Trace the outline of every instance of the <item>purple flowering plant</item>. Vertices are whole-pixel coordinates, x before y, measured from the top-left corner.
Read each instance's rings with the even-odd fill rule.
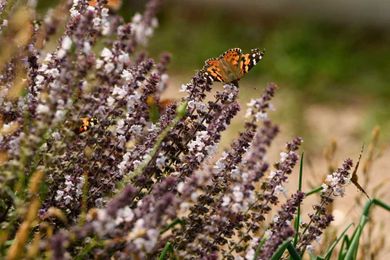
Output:
[[[300,187],[289,197],[285,185],[297,164],[302,163],[299,150],[303,139],[298,137],[288,142],[281,152],[279,160],[273,164],[267,160],[270,145],[280,130],[268,115],[277,87],[272,83],[268,84],[260,96],[251,100],[246,111],[245,128],[222,155],[216,153],[222,133],[241,109],[238,99],[239,83],[227,83],[207,101],[214,83],[199,71],[181,89],[186,95],[181,99],[164,106],[161,95],[167,87],[169,54],[163,53],[157,61],[148,56],[145,48],[158,24],[156,16],[161,0],[149,0],[142,14],[135,14],[130,22],[126,22],[110,6],[110,1],[98,0],[93,3],[84,0],[64,1],[40,18],[31,2],[26,6],[16,1],[2,1],[0,7],[0,257],[7,259],[108,259],[273,259],[286,258],[301,259],[334,219],[327,207],[335,198],[344,195],[346,185],[350,184],[353,172],[352,160],[346,159],[342,166],[329,175],[323,185],[310,192],[303,192]],[[350,243],[339,250],[341,259],[356,259],[359,239],[371,206],[378,205],[389,210],[389,206],[373,198],[367,205],[361,221],[349,239]],[[322,197],[305,220],[301,217],[300,206],[305,197],[318,193]],[[344,231],[321,259],[330,259],[337,243],[348,235]]]

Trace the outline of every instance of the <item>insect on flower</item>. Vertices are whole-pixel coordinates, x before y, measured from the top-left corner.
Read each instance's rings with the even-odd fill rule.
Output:
[[[85,132],[89,130],[89,129],[97,124],[98,124],[98,122],[97,118],[93,117],[84,117],[80,119],[81,121],[79,127],[75,129],[75,132],[78,134],[84,133]]]
[[[206,78],[212,81],[216,81],[226,83],[236,82],[239,80],[255,66],[264,56],[265,52],[258,49],[252,49],[250,53],[243,54],[241,48],[234,48],[228,50],[217,58],[213,58],[206,60],[205,65],[201,72]]]

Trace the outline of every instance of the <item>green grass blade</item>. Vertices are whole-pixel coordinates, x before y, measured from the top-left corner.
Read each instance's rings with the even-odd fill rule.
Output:
[[[290,240],[289,243],[287,245],[287,249],[290,255],[291,259],[296,260],[301,260],[301,258],[298,252],[295,247],[291,242]]]
[[[271,258],[271,260],[277,260],[281,259],[281,258],[283,254],[287,248],[288,244],[292,241],[289,239],[287,240],[280,245]]]
[[[389,205],[378,199],[374,199],[372,200],[373,204],[374,204],[381,207],[386,210],[389,211],[390,211],[390,205]]]
[[[184,221],[178,218],[174,220],[169,224],[167,225],[160,231],[160,234],[163,234],[164,233],[176,225],[179,224],[183,225],[184,223]]]
[[[300,225],[301,218],[300,213],[301,215],[301,208],[299,203],[297,211],[297,215],[295,219],[294,226],[295,231],[294,242],[293,241],[294,246],[296,246],[298,242],[299,227]],[[302,184],[303,168],[303,164],[304,152],[302,152],[300,163],[299,181],[298,186],[298,191],[302,192]]]
[[[307,197],[314,194],[318,193],[324,189],[322,188],[324,187],[320,186],[316,188],[315,188],[312,190],[306,193],[305,192],[305,197]]]
[[[344,259],[346,251],[348,250],[350,244],[350,240],[348,236],[349,235],[345,235],[343,239],[343,241],[341,245],[339,253],[338,258],[340,260]]]
[[[173,248],[172,244],[168,241],[165,245],[159,257],[159,260],[163,260],[167,259],[168,253],[173,253]]]
[[[256,248],[255,254],[253,260],[259,259],[258,258],[261,248],[264,244],[266,240],[266,238],[262,238],[260,242],[259,243],[259,244]]]
[[[381,207],[388,211],[390,211],[390,206],[380,200],[376,199],[367,202],[364,208],[362,216],[361,216],[359,225],[356,229],[351,239],[351,243],[350,246],[347,251],[344,260],[349,260],[356,259],[358,251],[360,239],[363,230],[369,219],[369,213],[372,206],[372,205],[376,205]]]
[[[332,254],[334,249],[337,245],[343,238],[345,234],[348,230],[353,224],[351,224],[353,223],[349,224],[339,236],[336,240],[337,241],[334,241],[328,250],[324,257],[321,258],[328,260],[332,259],[330,258]]]

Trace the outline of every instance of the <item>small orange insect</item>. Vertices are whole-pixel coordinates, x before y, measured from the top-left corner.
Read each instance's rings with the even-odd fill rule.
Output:
[[[98,120],[94,117],[83,117],[85,118],[81,118],[81,125],[76,129],[75,130],[76,133],[79,134],[83,133],[87,131],[92,127],[98,124]]]

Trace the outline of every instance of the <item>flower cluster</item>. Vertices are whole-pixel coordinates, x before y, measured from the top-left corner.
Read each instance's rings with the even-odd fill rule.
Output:
[[[313,206],[314,212],[309,214],[310,222],[302,224],[303,230],[300,235],[301,237],[298,247],[302,252],[306,249],[311,249],[312,247],[311,243],[315,240],[319,240],[322,233],[329,225],[333,220],[332,212],[328,212],[327,208],[333,201],[335,196],[342,196],[345,185],[348,184],[351,177],[351,169],[353,164],[351,159],[346,159],[341,167],[337,169],[334,173],[330,174],[326,179],[328,185],[324,184],[322,185],[323,189],[321,193],[321,199],[320,203]]]
[[[77,258],[154,259],[167,253],[168,247],[177,257],[199,259],[216,259],[222,257],[233,259],[253,258],[260,241],[268,238],[259,252],[259,258],[270,258],[279,245],[293,234],[290,223],[304,196],[300,191],[279,207],[279,196],[288,193],[284,187],[299,160],[298,151],[303,139],[297,137],[288,143],[272,169],[268,156],[270,146],[280,130],[268,114],[273,107],[271,101],[277,89],[275,83],[268,84],[259,98],[252,99],[248,105],[244,130],[236,138],[232,138],[230,147],[220,154],[217,149],[223,133],[240,110],[238,82],[224,84],[222,89],[211,95],[212,83],[198,71],[188,83],[181,86],[185,96],[179,100],[163,100],[162,95],[168,84],[167,67],[171,56],[164,52],[156,61],[143,50],[158,24],[156,14],[161,4],[161,0],[149,0],[143,14],[135,14],[128,23],[105,1],[75,0],[60,4],[46,14],[42,21],[36,21],[32,11],[24,7],[0,25],[0,43],[4,44],[14,31],[23,39],[14,47],[0,48],[0,222],[2,229],[0,240],[0,258],[6,253],[9,259],[34,258],[41,254],[50,254],[55,259]],[[353,162],[347,160],[341,168],[327,178],[327,183],[323,187],[322,201],[300,235],[299,248],[303,250],[330,223],[331,217],[324,214],[324,208],[331,200],[331,196],[342,195],[344,186],[349,183],[349,171]],[[271,223],[265,222],[273,209],[279,212]],[[12,244],[10,251],[2,243]],[[0,15],[6,5],[1,2]],[[37,171],[41,179],[37,182]]]

